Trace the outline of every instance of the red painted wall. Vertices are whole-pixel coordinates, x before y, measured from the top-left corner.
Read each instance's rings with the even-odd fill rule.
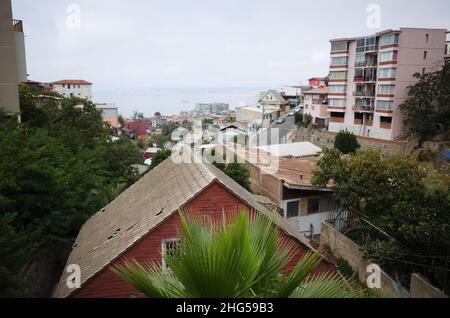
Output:
[[[243,202],[227,190],[217,183],[213,183],[189,203],[185,207],[185,211],[190,215],[200,216],[206,218],[219,219],[223,217],[223,213],[229,214],[234,213],[239,209],[243,208],[250,209]],[[140,262],[155,262],[161,265],[161,244],[163,239],[171,239],[179,237],[181,229],[179,214],[177,213],[170,217],[162,224],[151,232],[143,239],[137,243],[124,254],[116,260],[113,264],[123,263],[130,259],[135,259]],[[106,298],[143,297],[141,293],[125,282],[110,270],[111,265],[99,273],[85,284],[70,297],[78,298]],[[282,234],[281,237],[294,242],[297,247],[295,256],[289,264],[286,270],[291,270],[306,251],[306,247],[286,235]],[[323,263],[315,272],[319,272],[335,270],[333,266],[327,263]]]

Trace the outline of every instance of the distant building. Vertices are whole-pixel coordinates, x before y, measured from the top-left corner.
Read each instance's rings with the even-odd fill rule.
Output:
[[[450,32],[447,32],[446,42],[445,49],[445,63],[450,63]]]
[[[309,86],[284,86],[281,91],[280,93],[283,98],[289,103],[295,107],[299,105],[304,103],[304,92],[312,88]]]
[[[10,115],[16,114],[20,112],[18,84],[27,81],[26,57],[25,52],[23,25],[22,21],[18,20],[13,20],[12,13],[11,0],[2,0],[0,3],[0,87],[0,108],[3,108],[6,113]]]
[[[61,80],[54,82],[50,83],[53,90],[58,93],[67,98],[74,97],[88,100],[92,100],[92,83],[88,82],[84,80]]]
[[[324,127],[328,126],[329,118],[329,113],[327,108],[328,88],[315,88],[305,92],[305,100],[303,113],[312,116],[313,120],[313,123],[320,127]]]
[[[148,135],[147,131],[148,125],[147,121],[143,119],[138,119],[136,120],[129,120],[125,121],[124,127],[122,127],[122,133],[123,133],[129,137],[129,138],[142,141],[144,145],[148,145]]]
[[[118,109],[115,104],[109,103],[96,103],[96,108],[102,112],[103,120],[105,122],[110,124],[112,128],[116,128],[115,129],[119,128],[120,124],[119,123],[119,116]]]
[[[199,114],[207,115],[210,114],[218,114],[227,111],[229,111],[229,104],[221,103],[197,103],[195,109],[195,111]]]
[[[447,31],[443,29],[402,28],[398,30],[388,30],[363,37],[337,39],[331,40],[331,60],[329,80],[328,109],[330,116],[329,131],[336,132],[347,129],[357,135],[388,140],[396,140],[404,137],[403,115],[398,107],[408,98],[408,87],[415,84],[418,80],[412,76],[419,73],[435,71],[441,68],[444,62],[446,37]]]
[[[309,84],[310,87],[315,88],[323,88],[327,86],[327,79],[323,77],[313,77],[308,80]]]
[[[286,113],[290,110],[290,106],[287,100],[283,98],[283,97],[278,91],[274,90],[267,90],[269,91],[265,91],[261,92],[258,100],[258,104],[262,106],[264,108],[273,108],[277,110],[280,116],[284,115]]]
[[[236,121],[243,124],[247,125],[249,127],[258,127],[263,128],[271,125],[277,120],[279,112],[278,108],[271,106],[266,106],[263,111],[263,107],[246,106],[244,107],[240,107],[236,108]]]
[[[147,159],[152,159],[154,155],[155,154],[162,149],[159,149],[161,148],[151,147],[147,149],[144,153],[144,157]]]

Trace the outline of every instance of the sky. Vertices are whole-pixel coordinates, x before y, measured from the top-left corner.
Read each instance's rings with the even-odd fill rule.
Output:
[[[307,79],[314,76],[327,76],[329,68],[329,39],[366,35],[385,29],[404,27],[425,27],[450,29],[450,0],[407,1],[403,0],[340,0],[320,1],[278,0],[115,0],[12,0],[14,18],[23,20],[26,39],[27,64],[29,79],[47,82],[63,79],[84,79],[93,83],[94,102],[116,102],[121,112],[129,116],[135,108],[147,114],[156,111],[175,113],[184,108],[191,108],[197,102],[228,102],[235,106],[242,102],[253,103],[259,89],[278,89],[285,85],[306,84]]]

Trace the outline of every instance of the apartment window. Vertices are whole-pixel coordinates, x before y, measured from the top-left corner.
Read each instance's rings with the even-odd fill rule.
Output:
[[[392,125],[392,118],[390,117],[386,117],[382,116],[381,118],[380,116],[380,128],[387,129],[391,129]]]
[[[287,218],[299,217],[299,211],[300,201],[293,201],[287,203]]]
[[[377,102],[377,109],[382,110],[392,110],[394,105],[394,103],[393,101],[379,100]]]
[[[331,65],[347,65],[347,57],[332,57],[331,60]]]
[[[362,38],[358,40],[357,41],[356,53],[363,53],[369,51],[373,51],[377,49],[377,42],[376,37],[372,36],[370,37]]]
[[[343,71],[332,71],[334,72],[330,72],[330,79],[333,80],[339,80],[346,79],[347,75],[347,72]]]
[[[426,34],[426,43],[430,42],[429,41],[429,34]]]
[[[344,123],[345,119],[345,113],[333,112],[331,112],[330,115],[330,122],[340,123]]]
[[[379,85],[378,88],[378,94],[386,94],[390,95],[394,94],[395,86],[396,85]]]
[[[427,58],[427,51],[424,51],[423,58],[425,61]]]
[[[180,240],[178,239],[164,239],[166,240],[162,240],[162,268],[164,272],[170,271],[170,269],[165,260],[166,256],[168,256],[173,255],[180,246]]]
[[[395,61],[397,61],[398,55],[398,51],[391,51],[387,52],[384,52],[380,53],[380,62]]]
[[[345,107],[346,105],[346,99],[335,99],[332,98],[328,99],[328,105],[334,107]]]
[[[379,78],[395,78],[396,76],[396,69],[394,68],[380,68],[379,71]]]
[[[318,198],[311,198],[309,199],[308,200],[308,215],[312,214],[319,213],[320,199]]]
[[[395,34],[393,33],[391,34],[382,36],[380,39],[380,44],[381,46],[397,44],[399,43],[399,34]]]
[[[345,93],[346,91],[346,85],[333,85],[329,86],[329,93]]]
[[[363,114],[361,113],[354,113],[354,124],[357,125],[362,125],[363,123]]]
[[[332,52],[339,51],[347,51],[347,42],[343,41],[345,42],[332,42],[331,45],[331,50]]]

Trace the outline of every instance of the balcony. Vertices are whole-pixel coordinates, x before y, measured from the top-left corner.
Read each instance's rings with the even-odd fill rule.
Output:
[[[373,113],[375,111],[375,107],[374,106],[366,105],[357,105],[353,106],[353,111],[357,112],[368,113]]]
[[[23,32],[23,21],[21,20],[14,20],[13,19],[12,24],[13,31],[18,32]]]
[[[375,91],[363,90],[359,91],[355,91],[353,92],[353,96],[358,97],[365,97],[374,98],[375,96]]]

